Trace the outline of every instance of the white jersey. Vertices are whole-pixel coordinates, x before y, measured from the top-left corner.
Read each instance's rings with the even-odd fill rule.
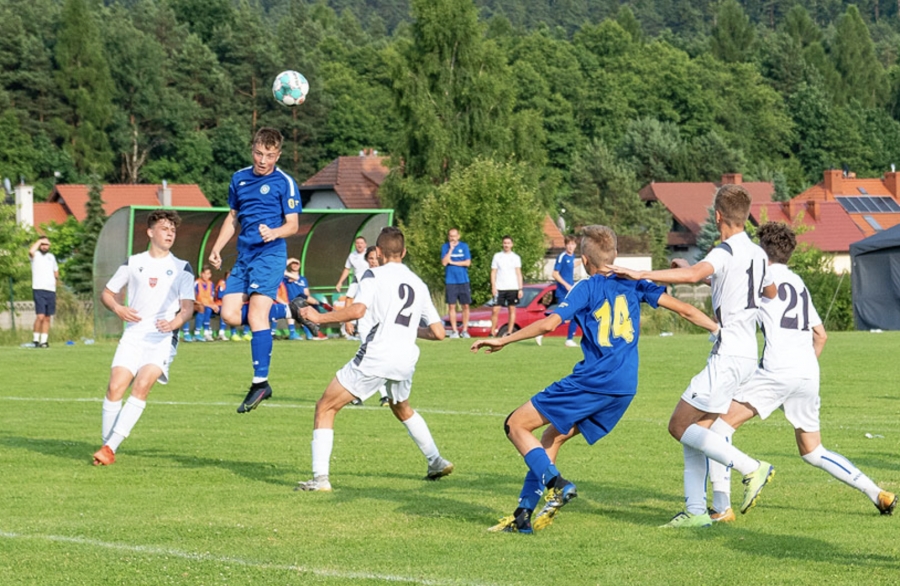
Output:
[[[703,260],[713,266],[714,270],[711,280],[713,309],[720,328],[719,337],[712,350],[713,354],[759,359],[756,335],[757,315],[763,288],[774,282],[767,270],[768,260],[765,252],[742,231],[723,242],[712,250]]]
[[[155,341],[159,338],[171,337],[173,333],[162,333],[157,330],[156,323],[159,319],[172,320],[180,309],[180,300],[194,300],[194,276],[190,265],[170,253],[161,258],[152,258],[148,251],[129,257],[128,261],[119,267],[105,287],[116,294],[127,286],[128,306],[136,311],[141,318],[140,322],[126,322],[125,336],[143,337],[149,342]]]
[[[495,285],[498,291],[517,291],[519,288],[519,283],[515,268],[521,268],[521,258],[514,252],[506,253],[502,251],[494,254],[490,269],[497,269]]]
[[[402,263],[389,262],[382,266],[368,269],[361,276],[358,295],[353,302],[366,305],[366,313],[358,322],[362,343],[352,363],[365,374],[398,381],[412,379],[419,353],[416,341],[420,321],[430,324],[442,321],[435,308],[428,288],[423,281]]]
[[[37,250],[31,258],[32,272],[32,289],[56,292],[56,274],[59,270],[56,258],[53,253],[48,252],[44,254]]]
[[[771,300],[763,299],[758,315],[765,338],[765,343],[761,367],[766,371],[774,373],[790,373],[790,378],[817,379],[819,374],[819,367],[813,344],[812,328],[823,324],[812,302],[810,294],[801,278],[782,264],[772,264],[768,270],[777,286],[778,296]]]
[[[345,269],[351,269],[353,273],[353,277],[358,281],[366,270],[370,267],[365,257],[365,250],[361,253],[354,249],[348,256],[345,262]]]

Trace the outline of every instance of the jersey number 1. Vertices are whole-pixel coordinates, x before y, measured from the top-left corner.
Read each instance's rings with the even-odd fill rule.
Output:
[[[598,322],[598,344],[602,347],[612,347],[611,337],[624,339],[626,343],[631,343],[634,338],[634,330],[625,296],[619,294],[616,298],[612,309],[608,300],[592,314]]]

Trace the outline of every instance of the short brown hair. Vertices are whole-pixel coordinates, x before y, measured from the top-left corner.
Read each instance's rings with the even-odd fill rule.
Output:
[[[565,235],[564,238],[564,244],[568,244],[572,242],[576,242],[577,240],[576,236],[571,234],[569,235]]]
[[[367,261],[369,256],[369,255],[377,252],[376,247],[377,246],[368,246],[365,251],[364,253],[364,257]]]
[[[598,269],[612,263],[615,259],[617,255],[617,237],[615,232],[611,228],[601,225],[592,225],[584,228],[581,245],[582,255],[586,257],[594,269]]]
[[[151,212],[148,217],[147,224],[148,228],[153,228],[158,221],[166,220],[172,223],[176,228],[181,224],[181,219],[176,211],[168,209],[156,209]]]
[[[748,191],[743,186],[734,184],[724,184],[716,191],[714,202],[714,209],[719,212],[724,222],[734,227],[743,226],[746,221],[749,217],[750,207],[752,199]]]
[[[405,248],[405,237],[400,229],[392,226],[388,226],[382,229],[377,239],[377,247],[380,248],[385,258],[390,258],[401,257]]]
[[[268,127],[263,127],[258,130],[255,135],[253,140],[252,145],[261,145],[267,148],[273,148],[281,150],[284,141],[282,134],[276,129]]]
[[[759,227],[758,234],[761,246],[772,263],[785,264],[789,261],[797,244],[796,237],[791,227],[784,223],[780,222],[766,222]]]

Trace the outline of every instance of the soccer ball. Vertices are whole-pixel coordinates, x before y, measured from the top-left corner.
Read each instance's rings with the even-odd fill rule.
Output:
[[[275,98],[279,103],[285,106],[296,106],[302,104],[305,100],[309,91],[309,84],[306,78],[298,72],[290,70],[281,72],[277,75],[274,81],[272,90]]]

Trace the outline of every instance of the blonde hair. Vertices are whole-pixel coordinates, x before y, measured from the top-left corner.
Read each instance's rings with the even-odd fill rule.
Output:
[[[592,225],[584,228],[581,244],[582,255],[586,258],[594,269],[599,269],[609,264],[613,263],[617,255],[617,237],[615,232],[611,228],[601,225]]]
[[[719,212],[723,221],[734,227],[743,226],[749,217],[751,203],[752,199],[748,191],[743,186],[734,184],[724,184],[717,190],[714,201],[714,209]]]

